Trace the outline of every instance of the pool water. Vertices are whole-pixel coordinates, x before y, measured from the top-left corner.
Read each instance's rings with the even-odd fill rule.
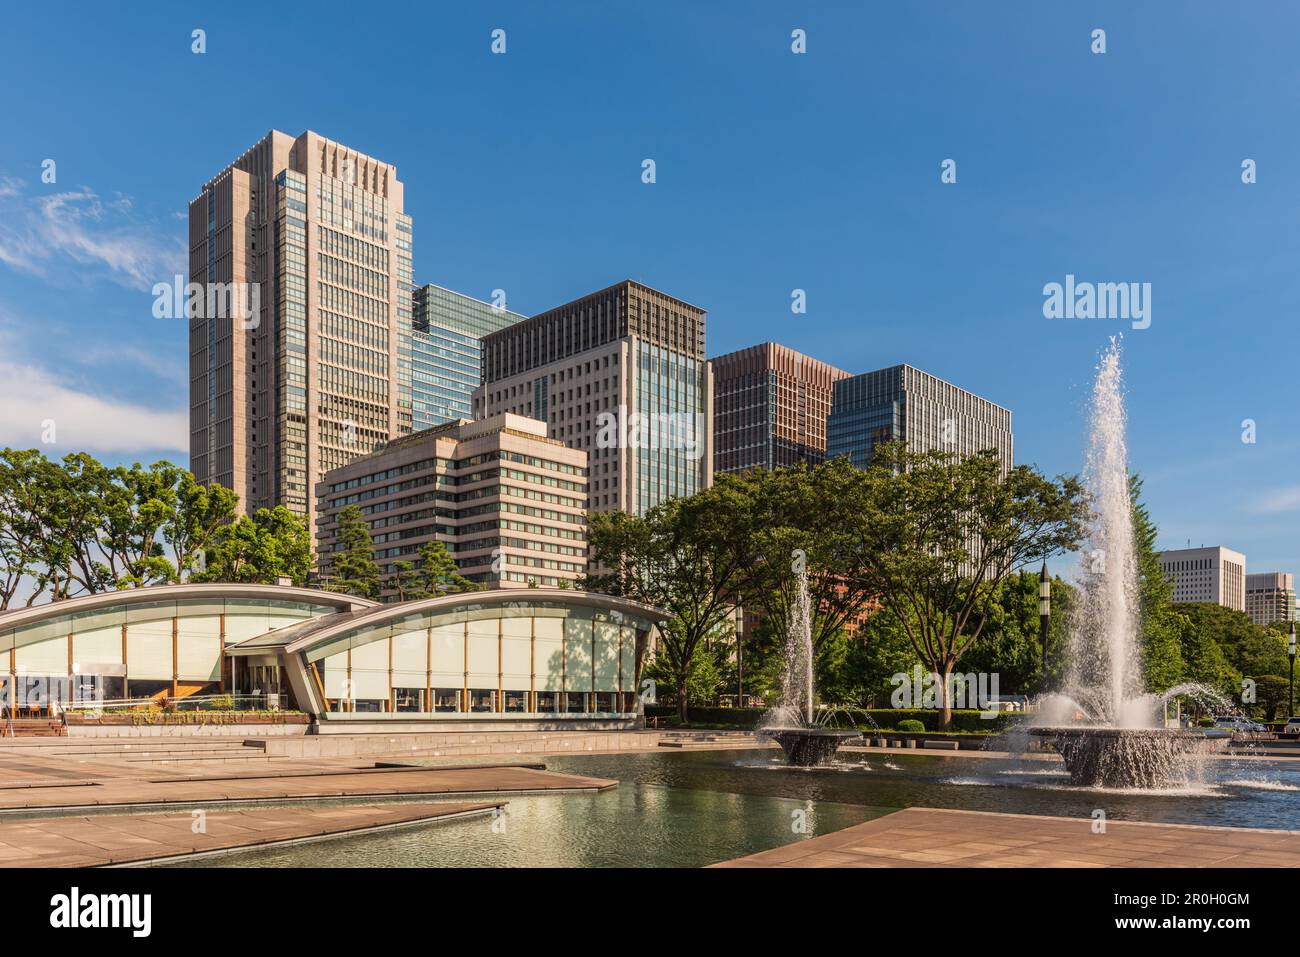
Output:
[[[932,755],[849,755],[832,768],[790,769],[770,750],[550,756],[544,762],[554,771],[618,779],[620,787],[601,792],[511,796],[504,817],[479,816],[321,842],[237,853],[176,866],[275,867],[590,867],[703,866],[835,831],[909,805],[1089,818],[1100,807],[1110,819],[1287,829],[1300,820],[1300,768],[1249,759],[1213,762],[1207,781],[1173,792],[1110,791],[1072,787],[1059,763]]]

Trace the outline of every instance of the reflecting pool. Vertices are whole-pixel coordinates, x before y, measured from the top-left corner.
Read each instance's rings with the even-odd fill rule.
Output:
[[[1254,759],[1215,760],[1205,782],[1175,792],[1075,788],[1059,762],[1010,760],[953,755],[849,754],[834,767],[807,769],[787,766],[778,752],[762,750],[549,756],[543,759],[550,770],[618,779],[621,786],[606,792],[511,796],[504,819],[482,816],[276,849],[255,850],[193,861],[186,866],[288,867],[445,866],[522,867],[703,866],[841,829],[898,808],[912,805],[1088,818],[1101,807],[1110,819],[1288,829],[1300,820],[1300,766]]]

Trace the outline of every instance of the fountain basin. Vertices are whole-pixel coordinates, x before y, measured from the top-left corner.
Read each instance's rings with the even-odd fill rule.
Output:
[[[852,739],[861,740],[861,732],[818,728],[768,728],[759,730],[758,736],[774,740],[781,746],[788,764],[808,767],[826,763],[832,759],[841,745]]]
[[[1167,729],[1130,729],[1082,726],[1028,728],[1030,735],[1050,740],[1062,758],[1074,784],[1088,787],[1166,789],[1186,785],[1193,776],[1198,757],[1221,747],[1225,742],[1195,730]]]

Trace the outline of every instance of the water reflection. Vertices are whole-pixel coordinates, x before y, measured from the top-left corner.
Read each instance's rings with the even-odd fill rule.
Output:
[[[1060,764],[955,756],[852,756],[836,769],[791,768],[775,753],[743,751],[554,756],[544,759],[551,770],[620,779],[619,788],[600,793],[529,795],[510,798],[504,822],[481,817],[286,848],[252,851],[195,862],[192,866],[276,867],[281,866],[371,867],[376,866],[594,867],[703,866],[847,827],[896,808],[912,805],[1090,818],[1095,808],[1104,808],[1109,819],[1288,829],[1300,818],[1300,769],[1247,759],[1215,762],[1214,774],[1202,788],[1185,792],[1110,791],[1074,787]]]

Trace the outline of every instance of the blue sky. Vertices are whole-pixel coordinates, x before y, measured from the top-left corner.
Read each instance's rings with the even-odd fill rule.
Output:
[[[966,3],[558,2],[339,6],[315,3],[271,13],[264,5],[149,4],[20,5],[9,10],[0,43],[0,80],[8,93],[0,136],[0,444],[36,445],[44,418],[56,421],[55,455],[84,446],[111,460],[185,459],[187,347],[183,323],[152,318],[150,287],[185,269],[184,210],[203,182],[273,127],[295,135],[308,127],[397,165],[414,222],[416,277],[485,298],[502,287],[511,308],[529,314],[629,276],[708,308],[710,355],[773,339],[854,372],[906,361],[1013,409],[1018,457],[1054,474],[1081,468],[1086,401],[1098,350],[1124,330],[1132,457],[1166,547],[1220,543],[1246,551],[1250,570],[1300,570],[1300,432],[1295,425],[1300,80],[1293,51],[1300,13],[1280,3]],[[1131,331],[1123,321],[1043,318],[1043,286],[1070,273],[1085,281],[1152,283],[1151,328]],[[808,314],[790,313],[794,288],[807,290]],[[506,30],[507,54],[489,52],[492,29]],[[790,52],[792,29],[807,30],[807,54]],[[957,184],[940,183],[940,163],[956,160]],[[1245,158],[1257,161],[1258,183],[1240,182]],[[640,182],[644,158],[656,160],[657,183]],[[193,29],[206,30],[207,53],[191,53]],[[41,183],[42,160],[56,160],[57,182]],[[1090,52],[1093,29],[1106,30],[1106,53]],[[1257,441],[1242,443],[1242,420],[1255,420]]]

